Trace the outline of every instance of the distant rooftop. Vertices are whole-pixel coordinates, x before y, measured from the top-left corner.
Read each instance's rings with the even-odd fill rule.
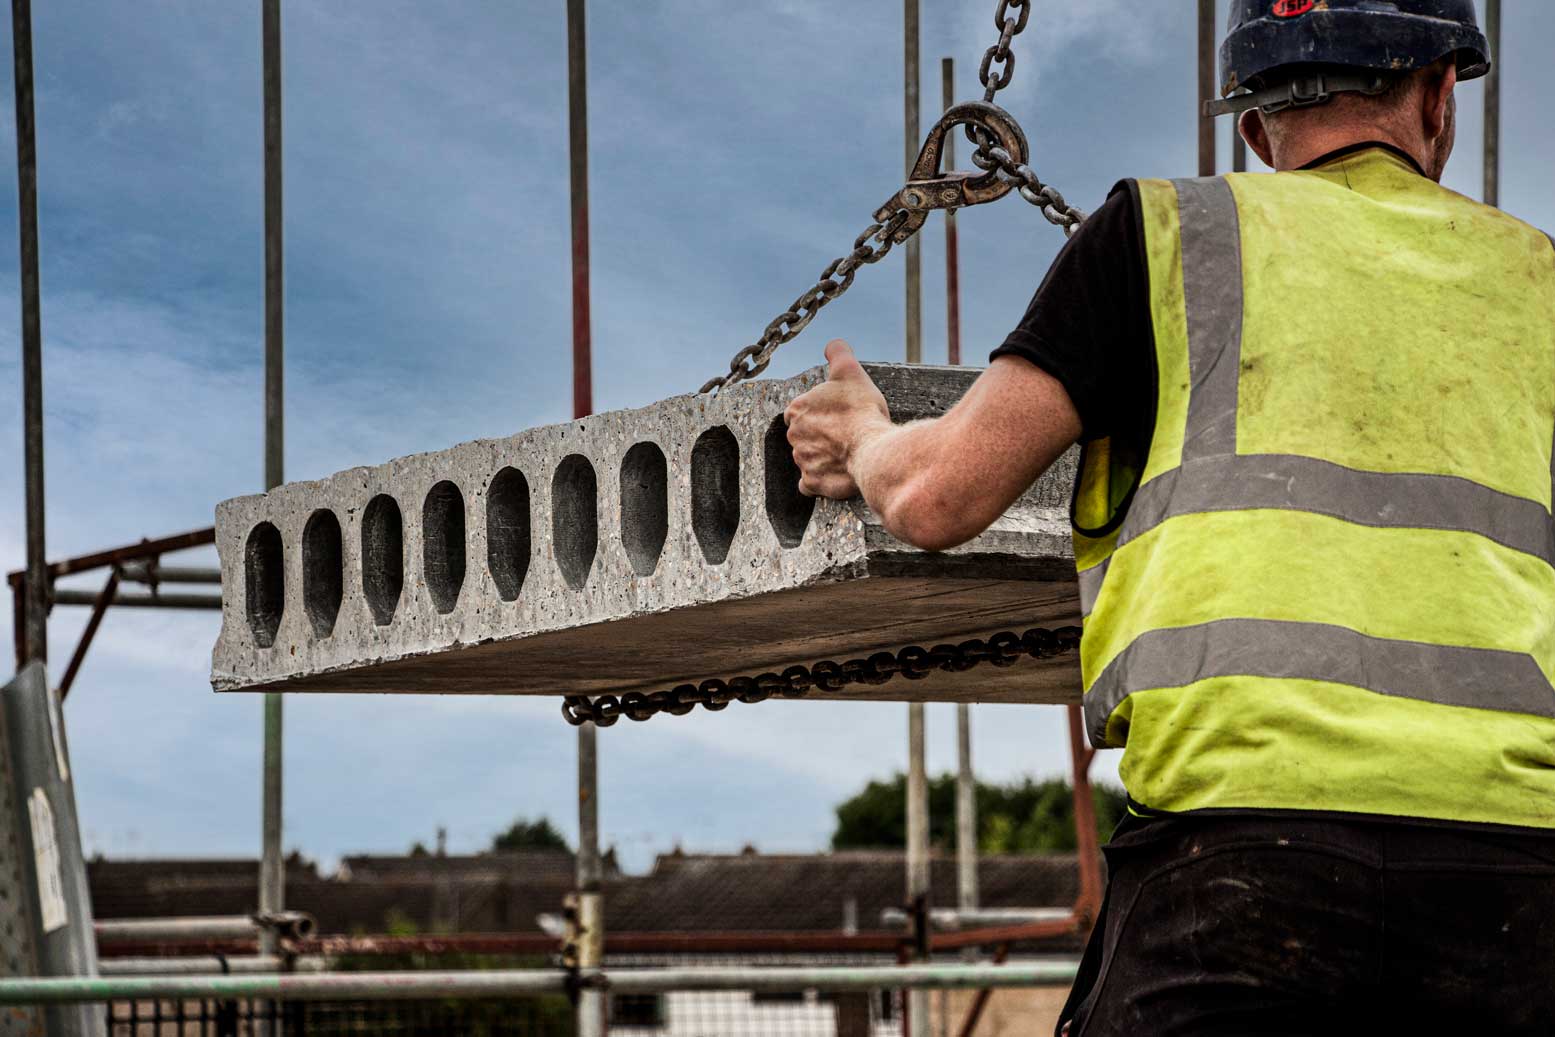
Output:
[[[906,898],[904,853],[890,850],[797,855],[671,853],[658,856],[650,873],[638,877],[608,871],[605,892],[610,929],[633,932],[842,930],[849,917],[863,930],[879,930],[882,910],[902,906]],[[322,876],[313,864],[295,856],[288,861],[286,906],[314,914],[323,933],[382,932],[409,924],[418,931],[537,933],[537,915],[560,912],[565,894],[574,887],[574,857],[567,852],[547,851],[454,856],[347,856],[333,876]],[[97,860],[87,866],[97,918],[250,913],[257,907],[258,860]],[[1070,905],[1077,895],[1077,860],[1074,854],[984,857],[979,864],[980,901],[984,907],[1055,907]],[[939,855],[932,861],[933,903],[947,907],[956,903],[954,858]]]

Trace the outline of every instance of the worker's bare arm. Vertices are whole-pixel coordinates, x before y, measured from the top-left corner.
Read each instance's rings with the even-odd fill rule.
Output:
[[[832,370],[828,382],[793,401],[788,410],[789,438],[802,473],[801,491],[842,500],[861,493],[892,534],[922,549],[943,550],[974,538],[994,521],[1080,436],[1080,420],[1067,394],[1056,379],[1021,359],[997,359],[956,405],[941,418],[892,426],[885,402],[844,341],[837,340],[826,347]]]

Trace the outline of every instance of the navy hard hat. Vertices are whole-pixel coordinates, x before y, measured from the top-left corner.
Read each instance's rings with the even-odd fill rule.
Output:
[[[1220,49],[1220,95],[1277,84],[1281,68],[1325,66],[1376,74],[1419,70],[1448,55],[1455,55],[1461,81],[1485,75],[1490,65],[1489,45],[1479,26],[1472,0],[1231,0],[1228,33]]]

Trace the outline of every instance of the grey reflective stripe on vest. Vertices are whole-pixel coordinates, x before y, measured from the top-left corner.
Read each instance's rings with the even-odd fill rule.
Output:
[[[1093,744],[1104,745],[1107,719],[1130,693],[1143,690],[1181,687],[1207,678],[1240,676],[1324,681],[1365,689],[1376,693],[1462,707],[1555,717],[1555,691],[1533,658],[1523,653],[1377,638],[1333,625],[1252,619],[1226,619],[1188,627],[1157,629],[1140,635],[1106,667],[1085,697],[1087,724]]]
[[[1118,540],[1119,547],[1174,515],[1264,508],[1320,513],[1365,526],[1470,531],[1509,548],[1555,562],[1555,521],[1542,503],[1504,493],[1456,476],[1380,473],[1353,469],[1327,461],[1298,455],[1258,454],[1191,460],[1139,487]]]
[[[1243,310],[1243,278],[1238,211],[1229,183],[1221,178],[1174,181],[1179,203],[1183,279],[1189,352],[1190,390],[1183,459],[1236,453],[1236,424]]]
[[[1101,563],[1088,569],[1078,572],[1077,579],[1082,618],[1089,616],[1093,610],[1111,560],[1110,556]]]

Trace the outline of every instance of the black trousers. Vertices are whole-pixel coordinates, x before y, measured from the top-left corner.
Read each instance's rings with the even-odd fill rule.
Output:
[[[1105,849],[1109,871],[1108,898],[1071,999],[1071,1037],[1108,1037],[1112,1035],[1555,1034],[1555,836],[1387,821],[1331,821],[1269,815],[1127,820]]]

